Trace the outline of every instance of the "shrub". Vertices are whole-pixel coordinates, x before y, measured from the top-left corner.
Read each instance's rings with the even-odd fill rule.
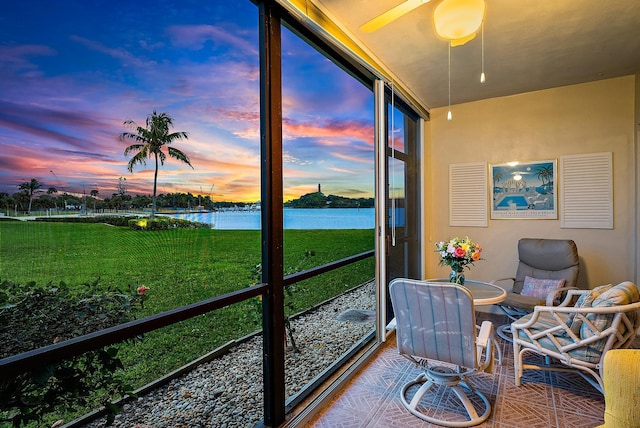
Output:
[[[83,285],[81,292],[71,293],[66,284],[38,286],[34,283],[22,285],[7,281],[0,282],[0,341],[3,345],[0,351],[0,357],[6,357],[96,331],[134,319],[135,310],[142,307],[148,288],[143,286],[132,288],[126,293],[116,290],[98,293],[99,279],[92,283]],[[122,381],[118,370],[124,368],[118,356],[118,346],[113,346],[93,351],[28,373],[20,374],[0,382],[0,421],[10,422],[15,427],[42,421],[42,417],[52,412],[71,411],[81,406],[106,405],[111,421],[119,409],[110,403],[116,396],[132,395],[131,387]],[[102,394],[102,398],[96,398],[96,390]]]
[[[43,222],[54,222],[77,223],[102,223],[117,226],[127,226],[131,219],[136,219],[139,217],[129,215],[125,216],[107,215],[99,215],[97,216],[75,216],[53,217],[36,217],[34,221]]]
[[[34,221],[45,222],[87,223],[101,223],[116,226],[126,226],[133,230],[164,230],[176,228],[188,228],[192,229],[201,228],[210,228],[209,223],[198,222],[161,216],[150,218],[151,217],[125,216],[101,215],[95,216],[76,216],[54,217],[37,217]]]
[[[165,230],[179,228],[188,228],[192,229],[201,228],[210,228],[209,224],[200,222],[194,222],[187,220],[171,218],[172,217],[158,217],[148,218],[129,219],[128,224],[129,228],[133,230]]]

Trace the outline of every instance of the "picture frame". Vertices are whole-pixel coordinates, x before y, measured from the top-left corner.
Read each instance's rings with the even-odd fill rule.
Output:
[[[558,219],[557,198],[557,159],[552,160],[546,160],[522,162],[512,162],[501,164],[490,165],[491,219]]]

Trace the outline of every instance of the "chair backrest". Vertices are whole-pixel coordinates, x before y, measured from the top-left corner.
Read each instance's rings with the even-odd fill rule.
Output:
[[[579,258],[576,243],[572,240],[545,239],[521,238],[518,243],[519,262],[513,287],[513,292],[520,294],[523,288],[524,282],[526,276],[539,279],[565,279],[564,287],[576,287],[579,268]]]
[[[477,334],[473,299],[468,290],[458,285],[447,283],[439,283],[398,278],[390,282],[390,295],[396,319],[396,327],[397,345],[399,353],[451,363],[462,367],[473,368],[478,367],[476,345]]]

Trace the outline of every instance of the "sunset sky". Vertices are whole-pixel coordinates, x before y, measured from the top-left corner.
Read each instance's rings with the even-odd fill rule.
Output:
[[[259,201],[259,81],[257,9],[250,1],[136,1],[118,2],[95,0],[35,1],[23,0],[4,4],[0,17],[0,192],[17,193],[19,184],[34,178],[43,183],[43,188],[56,187],[59,192],[80,193],[97,188],[102,199],[116,192],[119,177],[126,178],[129,194],[152,194],[153,160],[129,173],[123,150],[129,144],[118,141],[118,134],[128,130],[122,123],[130,119],[142,125],[153,110],[169,114],[174,120],[174,131],[186,131],[190,138],[175,145],[190,156],[194,170],[170,157],[159,172],[158,193],[179,192],[207,195],[218,201]],[[283,103],[285,154],[285,200],[315,191],[320,183],[324,193],[353,197],[373,197],[373,93],[289,32],[283,28]]]

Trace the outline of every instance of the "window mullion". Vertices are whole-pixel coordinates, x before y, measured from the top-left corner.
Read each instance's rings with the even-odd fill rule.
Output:
[[[268,291],[263,301],[263,327],[264,425],[269,426],[277,426],[284,422],[285,414],[285,371],[284,338],[285,330],[284,319],[283,238],[283,181],[282,158],[282,100],[281,67],[281,21],[278,7],[274,2],[267,0],[260,3],[260,31],[261,157],[262,256],[263,282],[268,284]]]

